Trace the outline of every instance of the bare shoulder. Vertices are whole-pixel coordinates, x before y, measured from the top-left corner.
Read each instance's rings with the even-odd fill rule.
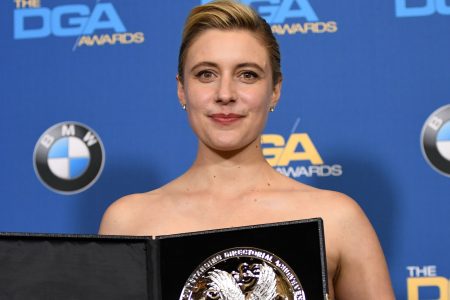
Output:
[[[294,212],[299,212],[299,217],[319,217],[323,219],[327,238],[332,244],[334,249],[344,253],[344,249],[356,236],[355,244],[360,242],[359,238],[366,238],[377,242],[377,238],[372,226],[366,215],[358,203],[350,197],[342,193],[334,191],[318,189],[299,183],[294,183],[292,187],[292,191],[287,198],[288,207]]]
[[[151,192],[127,195],[113,202],[107,209],[104,214],[100,225],[99,234],[112,235],[138,235],[138,225],[140,224],[139,220],[141,219],[143,214],[149,215],[150,218],[152,212],[156,213],[158,210],[158,206],[162,203],[161,199],[163,195],[159,189]]]
[[[359,205],[355,200],[348,196],[342,193],[334,191],[326,190],[322,190],[316,189],[313,191],[311,191],[311,197],[316,206],[316,208],[321,210],[323,215],[330,221],[337,221],[341,222],[347,220],[352,220],[356,222],[364,221],[367,219],[363,211]]]
[[[324,221],[329,271],[332,271],[332,283],[335,299],[394,299],[394,297],[386,264],[382,249],[375,231],[365,213],[356,201],[347,195],[338,192],[318,189],[299,184],[292,192],[293,198],[302,200],[290,203],[301,207],[297,207],[297,211],[309,211],[307,215],[321,217]]]
[[[334,228],[328,226],[327,230],[333,234],[333,238],[332,242],[338,251],[339,257],[339,266],[334,281],[336,298],[341,299],[394,299],[394,296],[386,263],[382,248],[375,231],[366,215],[356,202],[347,197],[341,197],[339,201],[343,204],[336,208],[338,212],[333,216],[329,217]]]
[[[365,217],[364,213],[356,201],[344,194],[339,192],[328,190],[319,189],[293,180],[288,178],[281,186],[280,193],[280,197],[286,204],[294,209],[293,211],[305,212],[320,217],[325,218],[329,221],[339,221],[347,219],[364,219]]]
[[[314,189],[309,191],[310,195],[309,199],[314,209],[324,219],[325,233],[327,245],[327,251],[330,256],[328,260],[329,266],[334,269],[333,279],[334,294],[337,299],[394,299],[388,271],[382,249],[375,231],[366,215],[356,201],[344,194],[332,191]]]
[[[378,239],[370,221],[361,207],[354,199],[340,192],[325,190],[317,190],[312,192],[311,201],[312,210],[324,220],[325,231],[328,239],[337,251],[341,261],[353,253],[355,249],[361,249],[360,243],[365,242],[372,247],[379,248]]]
[[[312,200],[313,206],[323,218],[329,232],[331,231],[333,235],[337,235],[341,238],[354,236],[358,232],[365,234],[370,232],[370,236],[374,236],[374,231],[371,224],[363,210],[355,200],[344,194],[339,192],[326,190],[317,190],[311,192],[313,201]]]

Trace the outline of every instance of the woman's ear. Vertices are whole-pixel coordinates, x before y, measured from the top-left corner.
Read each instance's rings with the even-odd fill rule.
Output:
[[[179,74],[176,75],[177,85],[177,93],[179,100],[180,103],[182,107],[185,107],[186,103],[185,98],[184,86],[183,81]]]
[[[280,78],[277,83],[274,85],[270,107],[274,108],[277,106],[281,93],[282,81]]]

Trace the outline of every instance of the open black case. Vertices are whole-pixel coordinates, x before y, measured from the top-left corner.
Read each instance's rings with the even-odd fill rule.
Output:
[[[312,300],[327,299],[327,276],[322,219],[304,220],[165,236],[145,237],[84,235],[30,234],[0,233],[0,299],[90,299],[197,300],[218,299],[238,300],[251,293],[263,299],[277,299]]]

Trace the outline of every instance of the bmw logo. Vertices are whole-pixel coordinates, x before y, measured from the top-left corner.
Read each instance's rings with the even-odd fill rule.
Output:
[[[91,129],[85,125],[75,122],[64,122],[55,125],[45,131],[39,139],[35,147],[33,158],[35,171],[37,176],[45,186],[57,193],[68,194],[73,194],[81,192],[93,185],[100,175],[104,164],[104,150],[103,145],[98,135]]]
[[[446,176],[450,176],[450,105],[445,105],[432,113],[425,123],[422,130],[421,140],[422,148],[424,156],[430,165],[437,171]]]

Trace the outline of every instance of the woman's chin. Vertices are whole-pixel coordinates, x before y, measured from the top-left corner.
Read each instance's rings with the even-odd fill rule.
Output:
[[[207,144],[207,147],[212,150],[216,152],[231,152],[229,153],[235,152],[239,152],[247,148],[253,141],[248,141],[247,143],[241,140],[238,144],[235,140],[233,141],[215,141]]]

